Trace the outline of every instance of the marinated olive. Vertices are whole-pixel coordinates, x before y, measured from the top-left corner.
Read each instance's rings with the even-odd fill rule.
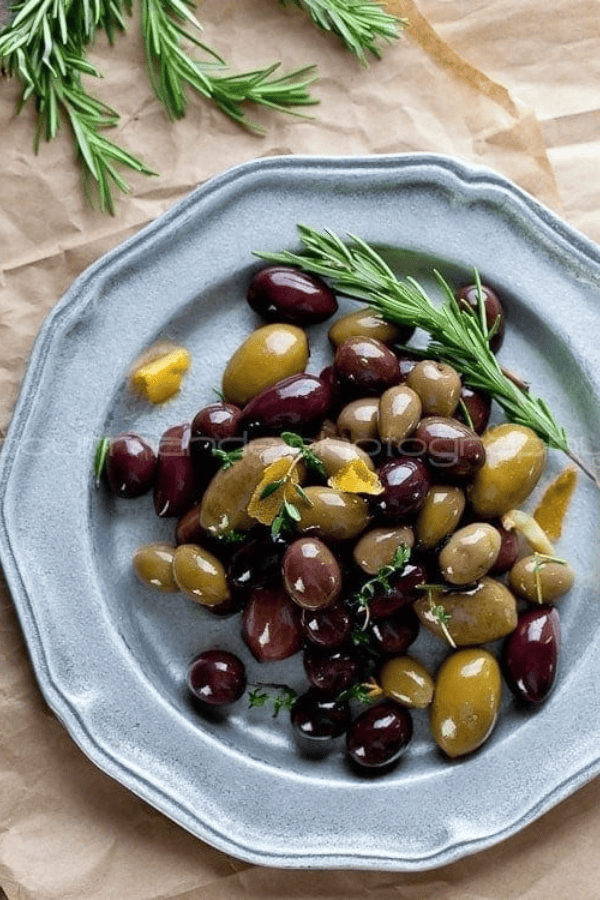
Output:
[[[431,479],[426,466],[420,459],[408,458],[387,461],[381,466],[378,473],[384,492],[372,499],[372,506],[379,518],[389,523],[396,523],[400,524],[418,512],[423,505],[431,486]]]
[[[304,326],[320,323],[331,317],[338,310],[338,304],[334,293],[322,279],[292,267],[281,265],[272,265],[264,268],[254,275],[247,290],[247,301],[251,308],[268,321],[275,321]]]
[[[483,518],[492,518],[501,516],[509,510],[520,506],[533,490],[543,472],[546,461],[546,449],[539,437],[529,428],[525,426],[506,423],[490,429],[481,438],[485,452],[485,462],[476,473],[469,491],[469,498],[475,514]]]
[[[326,697],[313,690],[309,690],[298,698],[291,709],[290,720],[296,736],[303,742],[315,743],[319,744],[328,742],[342,735],[347,729],[351,720],[350,708],[348,702]]]
[[[551,691],[556,679],[561,643],[561,632],[559,615],[555,607],[546,605],[529,609],[521,614],[516,628],[505,640],[502,653],[502,670],[510,688],[518,699],[531,703],[539,703],[545,700]]]
[[[386,769],[398,761],[411,740],[413,731],[412,719],[409,710],[390,700],[386,700],[367,709],[358,715],[348,729],[346,737],[347,752],[352,763],[361,769],[372,770],[381,770]]]
[[[427,708],[431,703],[434,691],[434,681],[425,667],[420,661],[408,656],[400,656],[388,660],[383,665],[379,674],[379,684],[386,696],[405,706],[413,708]]]
[[[378,618],[371,618],[368,629],[372,642],[380,654],[387,656],[402,656],[411,644],[417,639],[420,628],[420,622],[412,606],[404,606],[390,616]]]
[[[466,502],[463,491],[458,487],[442,485],[433,485],[427,495],[424,503],[418,514],[415,527],[416,535],[420,546],[425,549],[430,549],[435,547],[446,537],[454,531],[462,516],[465,508]]]
[[[250,334],[229,360],[224,372],[222,382],[222,391],[227,402],[242,406],[265,389],[290,376],[304,371],[309,357],[308,341],[305,332],[296,326],[278,323],[261,327]]]
[[[518,557],[519,549],[519,542],[516,530],[508,530],[503,527],[500,521],[494,520],[493,524],[500,536],[501,540],[501,545],[499,554],[494,564],[488,573],[491,575],[502,575],[508,572],[515,563]]]
[[[357,657],[350,649],[339,649],[335,651],[325,650],[310,645],[305,648],[303,659],[304,667],[308,680],[313,687],[322,693],[330,695],[337,695],[351,686],[358,679],[361,669],[361,665]]]
[[[375,338],[385,344],[390,345],[397,343],[406,343],[414,332],[414,328],[406,326],[398,326],[388,322],[377,316],[370,308],[366,307],[338,318],[329,328],[328,337],[332,346],[335,350],[351,337],[366,337]]]
[[[424,415],[448,417],[453,415],[457,407],[460,396],[462,384],[459,374],[449,365],[436,360],[424,359],[415,366],[406,377],[406,383],[420,398]]]
[[[368,574],[373,575],[377,574],[383,566],[390,565],[398,548],[402,545],[412,548],[415,542],[413,530],[408,526],[400,526],[396,527],[381,527],[372,529],[367,532],[359,539],[354,548],[353,553],[354,560],[361,569]]]
[[[473,583],[489,572],[498,557],[502,543],[500,535],[494,527],[487,523],[472,523],[454,532],[440,553],[438,558],[440,571],[445,581],[455,585],[465,585]]]
[[[155,452],[148,442],[141,436],[132,432],[120,434],[111,440],[106,460],[106,476],[111,490],[122,498],[136,498],[148,492],[154,483],[157,461]]]
[[[353,443],[370,442],[376,442],[378,435],[378,421],[379,399],[368,397],[359,399],[349,402],[341,411],[337,420],[337,428],[341,437]]]
[[[429,597],[425,596],[419,598],[413,606],[423,626],[441,639],[446,640],[438,612],[440,607],[448,619],[446,628],[456,646],[465,646],[489,643],[504,637],[516,628],[517,620],[517,604],[514,596],[503,583],[484,575],[478,584],[471,590],[434,593],[435,602],[433,609]]]
[[[295,654],[301,649],[303,635],[300,622],[300,609],[287,595],[283,589],[277,588],[258,588],[251,592],[242,612],[242,638],[258,662],[283,660]]]
[[[407,562],[403,568],[390,575],[387,581],[387,585],[378,585],[375,593],[369,602],[370,615],[377,617],[387,617],[392,615],[401,608],[414,603],[423,593],[419,588],[428,582],[428,573],[424,566],[419,563]]]
[[[505,318],[502,304],[498,295],[491,287],[484,285],[479,286],[471,284],[462,287],[455,292],[455,296],[459,303],[464,305],[479,314],[479,300],[480,290],[488,331],[494,327],[495,331],[490,340],[490,349],[495,353],[499,350],[503,342],[505,330]]]
[[[477,391],[464,384],[460,392],[459,404],[454,414],[457,419],[470,427],[479,435],[483,434],[488,424],[491,412],[492,399],[490,395],[481,391]],[[465,407],[468,415],[469,421],[466,418],[463,406]]]
[[[338,602],[318,610],[302,610],[301,617],[301,625],[304,636],[312,643],[322,648],[336,649],[342,646],[349,638],[352,630],[352,620],[346,608],[342,603]]]
[[[440,748],[451,758],[456,758],[472,752],[482,745],[492,732],[497,719],[502,693],[501,673],[498,663],[492,654],[482,649],[464,649],[451,654],[442,664],[437,674],[435,692],[430,711],[430,725],[432,736]]]
[[[198,485],[190,453],[191,427],[187,424],[170,427],[164,433],[159,441],[157,466],[154,484],[153,500],[156,513],[160,517],[182,516],[194,503],[197,495]]]
[[[515,563],[508,575],[508,583],[511,589],[520,597],[533,603],[553,604],[559,600],[573,587],[575,576],[573,569],[567,562],[556,558],[547,558],[540,554],[533,554],[522,558]]]
[[[176,549],[173,559],[172,568],[174,578],[179,588],[187,597],[204,606],[211,607],[227,603],[230,599],[230,591],[225,570],[219,559],[198,545],[181,545]]]
[[[240,591],[262,586],[269,586],[279,581],[281,570],[281,564],[287,545],[279,536],[274,536],[269,532],[258,534],[254,537],[250,536],[233,552],[227,566],[227,574],[232,587]]]
[[[163,592],[178,592],[179,588],[173,576],[172,565],[176,548],[164,543],[156,542],[139,547],[135,552],[133,558],[134,571],[141,582],[147,586]]]
[[[378,418],[377,422],[379,435],[382,441],[387,444],[398,445],[414,431],[421,417],[422,407],[419,397],[409,386],[401,384],[390,388],[382,394],[379,403]]]
[[[245,668],[241,660],[232,653],[223,650],[213,649],[204,652],[195,657],[189,665],[187,676],[187,681],[189,689],[195,698],[210,706],[218,706],[230,704],[240,699],[246,688],[246,677]]]
[[[421,420],[408,442],[410,448],[414,445],[414,453],[422,453],[431,469],[438,477],[461,483],[471,480],[484,464],[486,456],[483,440],[471,429],[454,419],[435,416],[427,416]]]
[[[191,425],[190,452],[197,476],[205,486],[219,467],[219,462],[212,453],[213,449],[229,449],[228,441],[239,436],[242,413],[240,407],[227,403],[214,403],[200,409],[193,418]]]
[[[365,463],[368,469],[373,470],[374,466],[369,454],[353,444],[341,439],[333,437],[326,437],[311,443],[310,449],[322,462],[328,477],[336,475],[340,469],[352,462],[360,460]]]
[[[309,486],[304,489],[309,502],[299,506],[301,517],[297,524],[298,531],[302,534],[309,534],[327,541],[341,541],[354,539],[363,532],[370,522],[369,507],[367,501],[357,495],[327,487]]]
[[[284,586],[291,599],[304,609],[318,609],[331,604],[339,597],[342,586],[342,573],[337,559],[323,542],[314,537],[304,537],[296,540],[289,546],[284,555],[281,568]]]
[[[312,434],[317,431],[331,406],[332,398],[330,389],[321,379],[314,375],[302,373],[284,379],[260,392],[244,408],[242,418],[242,427],[246,429],[251,436],[266,435],[275,435],[288,430],[305,434]]]
[[[356,396],[380,395],[385,389],[399,383],[400,373],[398,361],[394,353],[383,343],[375,338],[365,337],[350,337],[337,349],[334,359],[334,367],[342,389]]]

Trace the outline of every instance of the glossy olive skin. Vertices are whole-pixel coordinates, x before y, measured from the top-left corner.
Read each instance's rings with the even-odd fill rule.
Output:
[[[300,621],[300,609],[287,595],[282,588],[258,588],[251,592],[242,612],[242,638],[258,662],[283,660],[297,653],[302,648],[303,636]]]
[[[415,542],[413,530],[408,526],[399,526],[395,527],[382,527],[371,529],[363,534],[354,546],[353,553],[354,560],[361,569],[368,574],[375,575],[384,566],[391,564],[397,549],[402,545],[412,548]]]
[[[327,487],[309,486],[304,489],[311,505],[303,502],[299,507],[301,517],[297,525],[298,532],[334,542],[351,540],[359,536],[369,524],[371,519],[367,501],[357,495]]]
[[[178,592],[179,588],[173,575],[172,566],[176,548],[164,543],[157,542],[137,547],[133,557],[133,568],[140,581],[145,585],[161,592],[170,593]]]
[[[464,649],[451,654],[442,664],[436,676],[436,687],[430,711],[430,727],[433,738],[446,755],[452,758],[460,757],[472,752],[482,745],[490,735],[497,720],[502,694],[502,683],[499,665],[492,654],[482,649]]]
[[[369,603],[370,615],[377,617],[389,617],[403,607],[409,606],[422,597],[423,593],[419,588],[428,581],[428,573],[424,566],[417,562],[409,562],[400,570],[389,578],[390,589],[379,588]]]
[[[246,688],[246,677],[245,668],[241,660],[236,656],[228,651],[213,649],[200,654],[193,659],[188,667],[187,678],[188,687],[193,696],[208,706],[221,706],[233,703],[241,698]]]
[[[385,662],[380,671],[378,681],[384,695],[407,707],[423,709],[428,707],[432,700],[434,692],[434,680],[423,664],[418,660],[409,656],[400,656],[389,659]]]
[[[469,491],[469,498],[475,514],[484,519],[499,517],[511,509],[519,507],[528,497],[536,485],[544,469],[546,462],[546,449],[539,437],[529,427],[506,423],[490,429],[481,437],[486,456],[484,464],[476,473]]]
[[[473,589],[461,591],[459,590],[435,595],[435,604],[442,606],[450,618],[447,628],[455,644],[459,647],[490,643],[506,636],[516,627],[518,617],[516,599],[503,583],[485,575]],[[431,609],[428,597],[420,597],[413,606],[422,625],[442,640],[446,640],[442,629]]]
[[[457,419],[463,423],[468,425],[479,435],[483,434],[488,424],[491,412],[492,400],[491,395],[483,392],[475,390],[466,385],[463,385],[460,392],[459,404],[454,414]],[[470,420],[470,424],[466,421],[463,409],[461,407],[461,402],[466,407]]]
[[[323,464],[328,477],[334,476],[348,463],[360,460],[371,470],[375,468],[369,454],[353,444],[335,437],[326,437],[314,441],[310,446],[311,451],[320,459]]]
[[[321,323],[329,318],[337,312],[338,304],[334,293],[322,279],[293,267],[282,265],[271,265],[260,270],[251,279],[247,292],[247,302],[251,308],[266,320],[305,326]]]
[[[457,486],[445,485],[433,485],[428,493],[416,520],[415,531],[419,546],[425,549],[430,549],[435,547],[445,538],[453,532],[460,521],[465,509],[466,499],[463,490]]]
[[[301,373],[286,378],[267,388],[254,397],[244,408],[240,427],[253,437],[264,435],[275,435],[288,430],[306,435],[315,433],[328,413],[332,403],[332,395],[328,385],[315,375]]]
[[[308,339],[304,331],[296,326],[282,323],[275,323],[258,328],[250,334],[234,353],[227,364],[222,377],[222,391],[226,402],[242,407],[255,396],[274,384],[290,376],[304,371],[309,357]]]
[[[407,326],[398,326],[388,322],[377,316],[370,308],[366,307],[345,315],[337,319],[329,328],[328,337],[332,346],[335,350],[351,337],[367,337],[374,338],[387,345],[391,345],[395,343],[406,343],[412,336],[415,329]]]
[[[420,622],[412,606],[404,606],[390,616],[378,618],[372,618],[369,623],[368,630],[374,645],[380,654],[386,656],[402,656],[418,637],[420,629]]]
[[[213,448],[227,450],[232,448],[232,439],[238,437],[241,425],[242,411],[239,407],[232,404],[222,402],[207,405],[197,412],[191,422],[190,452],[197,476],[201,482],[205,485],[219,467],[219,462],[212,454]]]
[[[434,360],[424,359],[413,368],[406,378],[406,385],[412,389],[420,398],[424,416],[440,416],[447,417],[452,416],[457,407],[460,396],[462,385],[460,377],[456,371],[450,365]]]
[[[389,523],[401,524],[416,514],[423,505],[431,486],[431,479],[428,469],[423,461],[417,458],[403,458],[389,461],[381,466],[378,471],[379,478],[384,489],[382,494],[373,497],[371,505],[375,513],[380,520]]]
[[[498,557],[489,572],[490,575],[502,575],[508,572],[514,565],[518,557],[519,551],[519,542],[517,534],[514,530],[510,531],[504,528],[499,520],[494,520],[492,523],[500,535],[501,539],[501,545]]]
[[[190,453],[191,429],[189,423],[171,427],[164,432],[159,443],[157,464],[153,492],[154,507],[158,517],[180,517],[195,503],[198,485]]]
[[[483,303],[487,327],[490,330],[498,318],[499,323],[496,331],[489,343],[492,352],[497,353],[503,343],[505,331],[505,316],[503,307],[499,296],[491,287],[481,284],[481,296]],[[479,293],[478,286],[474,284],[461,286],[454,294],[458,301],[478,313],[479,309]]]
[[[321,693],[334,696],[349,688],[359,677],[361,669],[361,663],[351,650],[342,648],[334,651],[321,649],[310,645],[305,648],[303,658],[304,667],[308,680],[313,687]]]
[[[386,389],[400,382],[400,371],[398,361],[394,353],[382,342],[375,338],[365,337],[351,337],[339,346],[335,354],[333,365],[343,391],[353,397],[379,395]]]
[[[412,719],[409,710],[390,700],[385,700],[365,710],[354,719],[346,734],[346,749],[351,762],[360,769],[371,770],[386,770],[398,761],[411,740],[413,731]]]
[[[139,497],[151,489],[154,481],[157,463],[156,454],[150,444],[141,436],[133,432],[127,432],[116,436],[111,441],[105,464],[106,477],[111,491],[121,497],[129,499]]]
[[[342,438],[353,443],[374,442],[378,436],[378,422],[379,402],[378,398],[372,397],[355,399],[343,407],[337,419],[338,432]]]
[[[328,742],[342,735],[349,726],[351,718],[350,708],[347,701],[340,701],[324,696],[313,690],[309,690],[296,700],[291,710],[290,719],[295,735],[300,738],[302,743],[306,742],[319,744]]]
[[[527,610],[520,614],[516,629],[504,641],[502,652],[502,671],[509,687],[517,698],[528,703],[536,704],[544,701],[550,693],[554,685],[557,673],[561,644],[561,629],[558,611],[553,606],[543,605]]]
[[[454,532],[440,553],[438,558],[440,571],[445,581],[454,585],[468,585],[478,580],[490,571],[498,557],[501,547],[502,540],[498,531],[491,525],[487,523],[472,523]]]
[[[517,561],[510,570],[508,577],[508,585],[516,595],[532,603],[540,603],[538,595],[538,580],[542,603],[553,604],[560,600],[573,586],[575,579],[574,571],[568,563],[548,561],[533,554]]]
[[[230,589],[225,570],[220,560],[208,551],[198,545],[186,544],[178,547],[175,552],[172,565],[174,579],[182,593],[200,605],[211,607],[227,603],[231,597]]]
[[[421,418],[422,406],[419,396],[407,385],[401,384],[390,388],[382,394],[379,403],[378,418],[377,422],[379,435],[383,442],[389,444],[399,444],[413,432]]]
[[[302,608],[309,609],[317,609],[330,605],[338,599],[342,588],[342,574],[340,566],[335,556],[323,542],[313,537],[304,537],[292,542],[286,551],[282,560],[281,571],[284,586],[290,598]]]
[[[302,610],[301,617],[301,626],[303,634],[311,643],[321,648],[332,650],[342,647],[349,638],[352,630],[352,619],[343,603],[339,602],[318,610]]]
[[[455,419],[438,416],[427,416],[420,421],[409,442],[414,445],[415,452],[422,452],[432,472],[436,473],[436,477],[454,482],[461,483],[472,480],[476,473],[483,467],[486,457],[484,442],[475,432]]]

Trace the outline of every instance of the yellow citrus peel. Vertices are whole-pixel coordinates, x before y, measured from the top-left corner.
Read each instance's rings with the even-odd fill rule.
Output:
[[[577,471],[573,468],[566,468],[559,473],[548,486],[533,514],[534,518],[540,526],[552,540],[558,540],[561,536],[564,522],[577,483]]]
[[[363,460],[357,459],[344,464],[328,481],[329,486],[340,491],[361,494],[377,495],[383,492],[384,488],[375,472],[371,471]]]
[[[161,403],[173,396],[180,388],[183,377],[191,365],[191,357],[187,350],[181,347],[174,347],[169,350],[145,361],[134,370],[131,377],[131,383],[134,390],[153,403]]]
[[[287,456],[276,460],[266,468],[260,481],[253,493],[247,509],[249,515],[265,525],[271,525],[278,514],[284,501],[295,504],[302,499],[296,487],[299,481],[298,464],[298,459]]]

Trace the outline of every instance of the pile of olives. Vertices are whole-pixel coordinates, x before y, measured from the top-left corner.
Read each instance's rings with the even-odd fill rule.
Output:
[[[289,266],[268,266],[254,275],[247,292],[248,305],[264,319],[227,362],[222,379],[223,400],[203,407],[188,421],[164,432],[156,450],[138,433],[119,434],[111,440],[105,467],[106,484],[120,497],[133,498],[152,490],[156,515],[174,519],[174,542],[144,545],[134,553],[133,567],[142,584],[162,592],[179,592],[215,616],[238,616],[243,642],[255,661],[281,661],[302,653],[307,689],[291,703],[290,725],[300,747],[326,753],[345,734],[346,756],[358,772],[385,772],[397,762],[411,740],[414,715],[428,714],[432,739],[451,759],[473,752],[489,737],[497,720],[504,682],[520,702],[534,706],[547,698],[555,682],[560,650],[560,623],[556,604],[572,586],[574,574],[567,562],[526,547],[502,517],[525,502],[545,471],[546,447],[530,428],[508,423],[488,427],[492,398],[463,384],[460,373],[441,361],[405,351],[414,329],[392,325],[365,308],[335,319],[328,331],[333,361],[318,375],[306,372],[310,350],[306,329],[337,314],[337,299],[326,283]],[[239,703],[248,690],[245,661],[227,650],[207,647],[188,663],[187,684],[195,709]],[[476,307],[480,290],[497,352],[504,337],[504,307],[492,288],[467,285],[456,291],[458,302]],[[446,649],[442,665],[433,673],[411,650],[423,628]],[[264,518],[255,509],[280,491],[281,507]]]

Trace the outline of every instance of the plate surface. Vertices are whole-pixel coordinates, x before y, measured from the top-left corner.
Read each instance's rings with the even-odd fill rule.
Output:
[[[206,720],[193,711],[185,694],[185,671],[192,655],[215,644],[241,652],[249,663],[249,679],[303,684],[300,659],[261,666],[249,660],[240,640],[238,617],[218,620],[179,596],[156,596],[135,581],[130,562],[134,547],[149,540],[171,540],[175,523],[155,518],[149,496],[136,501],[118,501],[93,487],[91,459],[98,438],[133,428],[156,442],[164,427],[188,420],[213,397],[226,359],[257,321],[243,299],[250,274],[260,266],[252,251],[298,248],[297,222],[358,235],[377,246],[399,274],[413,274],[428,287],[434,264],[452,282],[470,281],[473,267],[507,299],[509,326],[500,361],[517,371],[547,398],[578,452],[592,460],[600,433],[600,250],[520,190],[492,172],[435,155],[368,158],[274,158],[243,164],[200,187],[158,220],[85,271],[53,311],[40,332],[0,461],[0,546],[2,561],[42,692],[75,741],[97,765],[189,831],[218,848],[250,862],[273,866],[410,870],[433,868],[491,845],[514,833],[597,774],[600,768],[600,670],[598,606],[599,491],[580,480],[571,519],[559,548],[577,570],[577,586],[561,606],[564,648],[559,682],[549,701],[536,714],[524,714],[505,696],[497,730],[481,751],[457,763],[444,760],[427,737],[426,715],[415,714],[415,739],[397,770],[379,779],[360,780],[345,768],[341,748],[317,764],[297,754],[286,718],[239,704],[230,716]],[[124,384],[130,363],[145,347],[163,337],[182,342],[192,351],[193,366],[178,397],[152,409],[129,396]],[[309,330],[313,349],[309,369],[317,372],[328,357],[325,325]],[[434,666],[441,649],[421,635],[413,650]],[[548,471],[558,471],[566,460],[552,453]]]

